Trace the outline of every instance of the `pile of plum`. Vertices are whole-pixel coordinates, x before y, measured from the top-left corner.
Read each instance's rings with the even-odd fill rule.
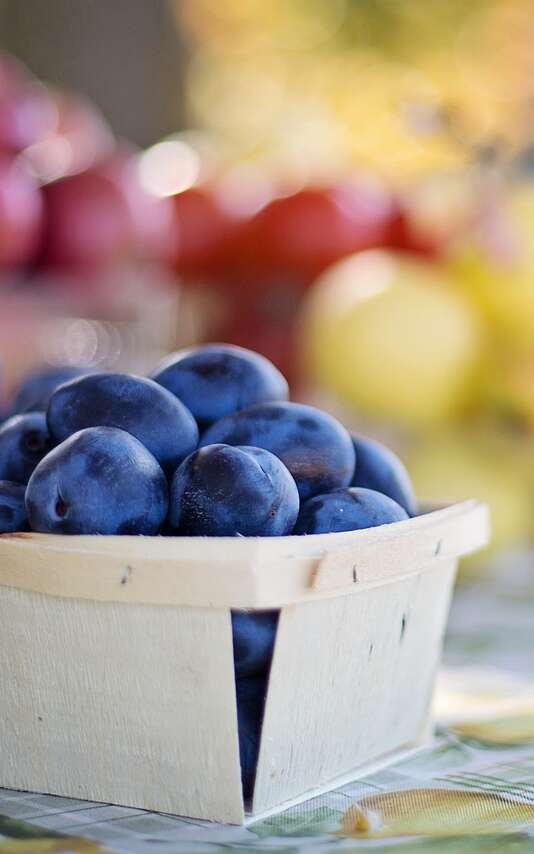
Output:
[[[12,414],[0,428],[0,534],[28,530],[57,534],[200,536],[261,536],[308,535],[357,530],[400,521],[416,514],[416,504],[407,471],[395,455],[376,441],[349,433],[334,417],[311,406],[288,401],[287,381],[269,361],[254,352],[216,343],[173,354],[147,378],[115,373],[85,373],[71,369],[50,371],[30,377],[17,392]],[[271,612],[234,612],[232,617],[242,772],[245,797],[252,791],[266,686],[279,614]]]

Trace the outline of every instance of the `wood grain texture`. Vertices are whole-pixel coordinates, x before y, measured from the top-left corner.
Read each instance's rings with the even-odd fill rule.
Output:
[[[29,534],[0,536],[0,584],[61,597],[115,602],[208,607],[269,608],[352,593],[355,583],[362,589],[416,573],[421,566],[448,558],[455,558],[481,547],[488,541],[489,531],[487,508],[479,502],[469,501],[430,512],[410,520],[366,530],[337,534],[267,538],[82,537]]]
[[[456,560],[438,561],[428,569],[391,584],[361,591],[357,594],[287,607],[282,610],[271,672],[254,795],[253,812],[261,812],[339,777],[380,756],[402,747],[414,746],[426,733],[434,676],[440,657],[442,640],[456,568]]]
[[[226,610],[182,609],[67,600],[4,588],[0,596],[0,671],[3,679],[0,695],[0,786],[31,790],[236,823],[243,821],[230,617]]]

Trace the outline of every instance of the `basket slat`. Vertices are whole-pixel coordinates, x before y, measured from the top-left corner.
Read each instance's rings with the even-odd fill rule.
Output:
[[[1,786],[239,823],[243,820],[230,616],[228,611],[168,608],[68,600],[4,588],[0,596],[0,671],[3,675],[0,702]]]
[[[432,569],[388,585],[362,591],[359,595],[312,602],[282,610],[271,674],[255,788],[253,812],[262,812],[313,787],[321,787],[331,780],[396,749],[416,746],[426,735],[434,672],[439,662],[442,642],[456,568],[456,560],[435,563]]]

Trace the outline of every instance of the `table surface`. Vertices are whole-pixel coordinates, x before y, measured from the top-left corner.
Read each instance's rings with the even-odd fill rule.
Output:
[[[432,745],[392,766],[244,829],[132,809],[49,796],[0,790],[0,854],[40,854],[46,852],[115,852],[119,854],[213,854],[227,852],[266,854],[321,854],[325,852],[419,852],[493,852],[503,854],[534,854],[534,558],[520,553],[493,567],[484,584],[476,583],[456,589],[436,699],[436,714],[440,721]]]

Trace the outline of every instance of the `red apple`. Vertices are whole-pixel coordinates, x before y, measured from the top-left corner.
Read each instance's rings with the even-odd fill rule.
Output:
[[[35,181],[20,161],[7,154],[0,154],[0,270],[5,272],[30,263],[33,259],[39,244],[43,220],[43,209],[41,193]]]
[[[90,272],[104,269],[125,258],[131,246],[131,232],[130,213],[124,196],[110,179],[93,171],[88,171],[50,183],[43,188],[46,215],[42,259],[43,268],[57,268],[72,272]]]
[[[326,187],[309,187],[288,196],[274,199],[255,215],[243,240],[243,255],[249,268],[276,271],[283,274],[300,276],[303,284],[308,284],[320,272],[336,260],[358,250],[383,245],[387,235],[392,208],[388,194],[380,184],[361,178]]]
[[[233,240],[244,219],[238,212],[225,205],[221,197],[210,188],[203,186],[196,186],[172,196],[177,235],[174,258],[176,270],[187,278],[200,279],[204,277],[211,279],[216,278],[225,273]]]

